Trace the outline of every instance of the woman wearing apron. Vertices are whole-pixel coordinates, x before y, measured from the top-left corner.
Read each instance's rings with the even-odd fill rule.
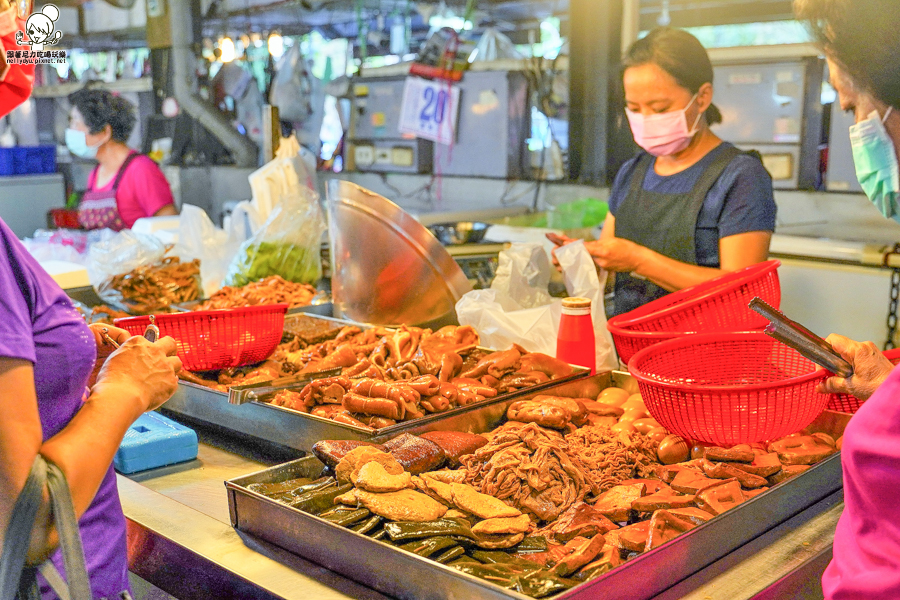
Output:
[[[103,90],[83,89],[69,96],[72,107],[69,128],[66,132],[66,144],[73,154],[83,158],[96,159],[99,163],[89,176],[88,185],[79,207],[79,224],[86,229],[110,228],[117,231],[132,226],[138,218],[177,214],[169,186],[161,171],[152,160],[133,151],[125,144],[135,125],[134,107],[128,101]]]
[[[624,84],[627,115],[635,141],[644,150],[623,165],[615,179],[609,198],[610,209],[599,240],[584,243],[598,267],[616,272],[613,314],[622,314],[673,291],[688,287],[766,259],[776,214],[771,178],[759,159],[718,138],[709,128],[723,118],[713,103],[713,71],[707,53],[697,39],[685,31],[659,27],[631,46],[624,60]],[[554,243],[567,243],[569,238],[552,236]]]

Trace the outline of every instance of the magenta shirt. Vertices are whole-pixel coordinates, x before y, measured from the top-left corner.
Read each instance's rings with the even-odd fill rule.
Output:
[[[889,377],[851,419],[844,434],[841,455],[845,506],[836,529],[833,546],[833,558],[821,579],[826,600],[900,600],[900,369],[894,369]]]
[[[44,441],[63,429],[80,408],[86,391],[86,384],[96,358],[96,343],[82,316],[76,311],[63,291],[37,263],[4,222],[0,218],[0,357],[23,359],[33,363],[37,401]],[[128,589],[125,522],[118,496],[114,471],[110,466],[93,501],[79,522],[92,589],[95,597],[117,598],[122,591]],[[62,572],[62,555],[57,551],[52,557]],[[43,590],[43,598],[56,598],[50,590]]]
[[[126,227],[131,228],[137,219],[152,216],[163,207],[174,203],[170,187],[162,172],[153,160],[146,156],[140,155],[134,158],[128,166],[123,175],[116,193],[116,202],[119,213]],[[105,185],[100,188],[95,188],[97,167],[89,174],[88,189],[98,191],[111,191],[115,176]]]

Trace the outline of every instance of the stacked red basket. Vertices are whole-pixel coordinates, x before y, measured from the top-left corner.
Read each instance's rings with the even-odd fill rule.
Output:
[[[780,305],[781,293],[777,270],[781,263],[776,259],[756,264],[697,285],[667,295],[630,312],[611,318],[607,323],[620,358],[626,365],[638,351],[655,344],[693,333],[704,333],[718,331],[741,331],[760,330],[768,324],[767,320],[748,308],[748,304],[756,295],[777,309]]]

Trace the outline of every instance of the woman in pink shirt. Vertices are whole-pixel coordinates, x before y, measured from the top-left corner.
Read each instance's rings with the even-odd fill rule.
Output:
[[[834,536],[833,557],[821,580],[826,600],[895,600],[900,598],[900,389],[900,369],[895,369],[872,342],[861,343],[833,334],[827,340],[853,365],[854,373],[850,378],[832,377],[823,386],[825,392],[847,392],[866,401],[850,421],[843,436],[842,459],[845,506]],[[832,81],[839,95],[842,110],[855,112],[856,124],[849,129],[857,175],[866,194],[884,216],[900,222],[900,35],[900,4],[895,0],[795,0],[796,15],[808,22],[825,51],[829,63]]]
[[[152,160],[131,150],[125,143],[132,131],[136,122],[134,106],[126,100],[103,90],[83,89],[70,95],[69,100],[72,105],[69,128],[66,132],[66,143],[70,151],[77,156],[97,160],[99,164],[90,174],[87,188],[79,206],[79,223],[86,229],[110,228],[117,231],[132,226],[138,218],[177,214],[170,188],[162,172]]]

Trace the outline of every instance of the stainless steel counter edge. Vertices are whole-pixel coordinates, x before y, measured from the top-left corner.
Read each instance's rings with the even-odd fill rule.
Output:
[[[183,600],[217,598],[307,599],[312,598],[325,600],[353,598],[385,600],[385,596],[271,545],[242,535],[229,525],[158,493],[120,475],[117,479],[123,510],[127,520],[129,565],[131,571],[163,590]]]

